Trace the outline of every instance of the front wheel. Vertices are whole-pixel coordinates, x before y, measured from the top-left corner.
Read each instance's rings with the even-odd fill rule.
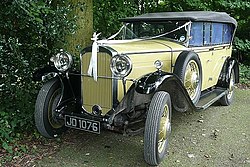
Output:
[[[144,158],[147,163],[151,165],[159,165],[160,163],[164,158],[165,157],[168,146],[168,139],[171,132],[171,102],[170,95],[166,92],[161,91],[156,93],[155,93],[150,104],[145,125],[144,140]]]
[[[54,78],[49,81],[45,83],[39,92],[38,96],[37,97],[34,116],[35,116],[35,124],[40,134],[48,138],[52,138],[56,137],[63,132],[67,130],[68,129],[64,126],[64,122],[65,121],[56,119],[56,115],[55,110],[60,100],[61,94],[61,89],[59,80],[56,78]]]

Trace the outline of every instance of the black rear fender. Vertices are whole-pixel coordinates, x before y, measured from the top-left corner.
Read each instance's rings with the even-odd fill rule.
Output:
[[[216,86],[226,88],[228,88],[229,84],[230,75],[232,70],[234,70],[235,76],[235,83],[239,83],[239,64],[237,60],[235,58],[231,57],[227,59],[226,59],[224,63],[223,67],[220,74],[219,79]]]

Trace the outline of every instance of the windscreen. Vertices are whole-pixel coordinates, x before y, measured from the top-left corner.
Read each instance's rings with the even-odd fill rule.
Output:
[[[123,39],[121,40],[130,39],[145,39],[158,37],[161,38],[165,38],[176,41],[184,43],[186,41],[187,35],[187,24],[184,26],[186,22],[178,21],[168,21],[166,22],[140,22],[126,23],[119,32],[115,38],[116,39]]]

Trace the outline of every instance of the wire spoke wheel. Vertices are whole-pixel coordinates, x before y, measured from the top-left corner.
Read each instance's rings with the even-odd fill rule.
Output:
[[[158,136],[158,152],[160,153],[164,150],[165,142],[168,140],[166,140],[169,134],[168,134],[170,126],[169,109],[168,105],[165,105],[164,108],[162,116],[160,120],[160,126]]]
[[[48,119],[51,126],[56,129],[59,128],[61,128],[64,124],[64,122],[62,121],[57,120],[56,117],[55,109],[59,102],[61,94],[61,89],[62,88],[58,89],[52,94],[50,101],[49,99],[48,112]]]
[[[52,138],[56,137],[60,134],[67,130],[67,129],[64,124],[64,120],[61,120],[57,119],[56,114],[57,114],[55,110],[58,105],[61,95],[61,89],[59,81],[57,78],[54,78],[45,83],[39,92],[37,97],[34,116],[35,116],[35,124],[37,128],[38,131],[44,136],[48,138]]]
[[[184,77],[184,85],[187,90],[188,93],[192,101],[193,101],[196,96],[197,96],[199,89],[199,83],[198,85],[199,81],[199,69],[197,63],[193,60],[192,60],[187,64],[186,71]]]
[[[235,78],[234,71],[232,71],[229,83],[229,87],[227,97],[229,99],[231,99],[233,95],[235,82]]]
[[[221,105],[226,106],[230,105],[233,101],[234,93],[235,81],[236,77],[235,79],[235,74],[234,70],[232,70],[230,76],[228,88],[226,95],[223,96],[220,100]]]
[[[166,153],[168,146],[168,141],[171,131],[171,101],[170,96],[167,92],[161,91],[155,93],[151,101],[148,112],[147,113],[147,117],[145,125],[144,140],[144,158],[146,162],[150,165],[158,165],[163,160],[166,155]]]
[[[202,72],[201,63],[199,58],[197,54],[193,52],[187,52],[183,51],[178,57],[175,65],[174,72],[179,78],[182,82],[184,87],[185,87],[188,94],[193,103],[196,104],[198,103],[200,97],[202,84]]]

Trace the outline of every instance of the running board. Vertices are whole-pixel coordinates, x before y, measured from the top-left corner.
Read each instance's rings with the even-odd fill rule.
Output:
[[[225,89],[218,88],[216,89],[211,90],[213,91],[206,92],[202,94],[200,99],[196,106],[197,111],[204,110],[206,109],[221,98],[222,97],[225,95],[227,90]]]

